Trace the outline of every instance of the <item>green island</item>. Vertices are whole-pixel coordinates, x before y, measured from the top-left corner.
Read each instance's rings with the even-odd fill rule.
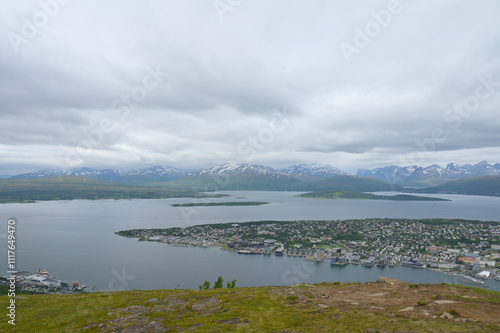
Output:
[[[356,199],[379,200],[385,200],[408,201],[451,201],[451,200],[439,198],[431,197],[426,197],[411,195],[406,195],[402,194],[390,196],[386,195],[379,195],[361,192],[351,191],[315,191],[297,195],[300,197],[312,198],[321,199]]]
[[[173,204],[170,206],[174,207],[185,207],[206,206],[256,206],[269,204],[269,202],[209,202],[205,203],[193,203]]]
[[[0,322],[0,332],[185,332],[376,332],[498,332],[500,328],[500,292],[465,286],[442,284],[408,284],[397,280],[380,277],[377,282],[357,283],[341,283],[299,284],[287,286],[243,287],[200,290],[177,289],[171,290],[140,290],[86,293],[71,295],[23,295],[16,298],[16,326],[8,324],[8,316]],[[9,304],[8,296],[0,296],[1,304]]]

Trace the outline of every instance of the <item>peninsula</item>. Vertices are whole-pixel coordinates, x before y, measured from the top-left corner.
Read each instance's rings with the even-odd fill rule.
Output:
[[[382,266],[402,265],[420,268],[429,268],[452,274],[465,282],[479,285],[483,284],[481,279],[499,278],[500,270],[500,222],[440,219],[386,219],[339,220],[319,221],[312,220],[302,221],[260,221],[240,223],[227,223],[189,226],[185,228],[149,229],[137,229],[120,231],[116,233],[121,236],[138,238],[139,240],[161,242],[177,246],[218,246],[225,250],[233,251],[242,254],[283,255],[303,257],[309,261],[318,261],[329,260],[333,265],[358,264],[370,267],[375,265]]]
[[[355,199],[378,200],[384,200],[407,201],[451,201],[451,200],[433,197],[426,197],[411,195],[400,194],[391,196],[387,195],[382,195],[366,193],[362,192],[350,191],[315,191],[297,195],[300,197],[312,198],[321,199]]]
[[[173,204],[170,206],[175,207],[185,207],[206,206],[256,206],[269,204],[269,202],[203,202],[199,203],[191,203]]]

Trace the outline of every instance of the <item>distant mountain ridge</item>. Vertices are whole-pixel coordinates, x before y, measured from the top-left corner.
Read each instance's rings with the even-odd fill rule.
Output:
[[[464,178],[457,180],[448,182],[434,187],[415,189],[407,188],[403,191],[413,193],[426,193],[449,194],[479,195],[484,196],[500,196],[500,175],[491,175],[489,176],[480,176],[468,178]]]
[[[461,166],[451,162],[445,169],[435,164],[426,168],[416,167],[401,167],[391,166],[366,172],[361,176],[355,176],[345,173],[334,167],[316,164],[308,165],[301,164],[278,170],[263,165],[227,164],[194,172],[169,167],[157,166],[148,168],[132,170],[106,169],[100,170],[85,168],[66,170],[40,171],[0,180],[0,190],[4,191],[10,184],[23,192],[23,184],[37,185],[40,181],[51,180],[45,186],[50,186],[59,179],[64,183],[71,177],[85,181],[103,181],[108,184],[113,183],[119,186],[137,185],[145,187],[150,183],[153,194],[155,188],[167,188],[177,192],[200,193],[225,190],[293,191],[346,191],[363,192],[396,191],[420,193],[451,193],[500,196],[500,174],[497,174],[500,166],[482,162],[477,164]],[[390,173],[391,183],[379,178],[388,176],[383,172]],[[444,182],[448,177],[465,177],[455,180]],[[420,187],[406,185],[415,183],[420,180]],[[474,176],[483,173],[493,174],[486,176]],[[436,187],[435,182],[441,182]]]
[[[153,167],[138,169],[127,170],[119,169],[101,169],[83,168],[67,170],[45,170],[13,176],[9,179],[35,179],[58,176],[75,176],[86,177],[116,182],[130,183],[139,182],[157,182],[173,180],[178,178],[188,173],[186,170],[179,169],[169,166],[165,167],[161,166],[153,166]]]
[[[482,176],[500,175],[500,162],[493,165],[487,163],[487,161],[483,161],[473,165],[469,164],[461,165],[454,163],[450,163],[444,168],[436,164],[426,167],[413,166],[401,167],[393,165],[380,168],[376,168],[371,170],[365,169],[358,169],[357,175],[363,177],[374,177],[385,181],[389,183],[407,186],[417,186],[424,187],[441,185],[449,181],[457,180],[467,178]]]
[[[13,176],[9,178],[37,179],[54,176],[81,176],[121,183],[135,184],[174,181],[180,179],[197,179],[215,177],[239,177],[248,181],[253,177],[257,177],[262,183],[266,180],[288,180],[293,183],[297,183],[297,180],[321,180],[336,176],[352,176],[349,174],[329,165],[313,163],[311,164],[297,164],[279,170],[271,167],[260,165],[236,164],[226,164],[193,172],[185,169],[180,169],[170,166],[155,166],[147,168],[126,170],[122,169],[101,169],[83,168],[67,170],[45,170]],[[481,176],[500,175],[500,162],[492,165],[484,161],[473,165],[469,164],[461,165],[454,163],[450,163],[444,168],[436,164],[427,167],[413,166],[397,166],[393,165],[372,169],[359,169],[355,175],[359,177],[370,177],[379,179],[391,184],[412,187],[428,187],[440,185],[450,181]]]
[[[205,169],[200,171],[192,172],[185,169],[180,169],[170,166],[155,166],[147,168],[127,170],[123,169],[100,169],[84,168],[65,170],[44,170],[12,176],[11,179],[36,179],[63,175],[70,176],[80,176],[93,178],[116,182],[127,182],[144,180],[157,182],[174,180],[183,176],[200,177],[231,176],[240,176],[244,177],[257,176],[266,176],[270,178],[314,176],[320,178],[325,178],[336,175],[347,175],[347,173],[343,172],[336,168],[329,165],[317,164],[304,164],[296,165],[280,170],[261,165],[233,164],[224,164],[219,166]]]

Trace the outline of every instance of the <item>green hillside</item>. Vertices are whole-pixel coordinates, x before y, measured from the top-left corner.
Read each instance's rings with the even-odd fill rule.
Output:
[[[364,177],[345,175],[340,175],[327,178],[323,180],[312,182],[303,187],[307,190],[318,191],[324,190],[347,191],[371,192],[380,191],[395,191],[401,189],[402,187],[397,185],[393,185],[379,179],[371,177]]]
[[[271,191],[294,190],[300,190],[307,182],[306,180],[290,176],[273,177],[268,175],[245,176],[235,175],[237,176],[225,177],[221,177],[220,179],[216,179],[206,176],[184,176],[176,180],[165,183],[175,188],[195,189],[195,190],[204,192],[207,191],[230,190],[246,190]]]
[[[16,326],[8,324],[9,318],[4,315],[0,325],[1,332],[227,332],[461,332],[500,332],[500,292],[455,285],[410,285],[393,279],[379,278],[381,282],[361,284],[357,283],[325,283],[313,285],[273,286],[253,288],[223,288],[203,290],[160,290],[86,293],[75,295],[21,295],[16,300]],[[8,304],[8,296],[0,296],[1,304]]]
[[[195,189],[199,191],[214,190],[235,190],[288,191],[312,191],[329,190],[352,191],[383,191],[398,190],[403,188],[397,185],[392,185],[376,178],[352,176],[343,175],[330,177],[325,179],[319,179],[318,177],[306,176],[298,178],[291,176],[281,176],[257,175],[255,176],[235,176],[218,179],[214,179],[210,177],[189,176],[185,176],[171,182],[165,183],[172,187],[177,188]]]
[[[443,193],[462,194],[473,195],[496,196],[500,196],[500,176],[481,176],[479,177],[466,178],[454,181],[448,182],[439,186],[415,190],[407,190],[416,193]]]
[[[147,199],[151,199],[177,197],[186,197],[199,196],[195,192],[188,189],[181,189],[169,188],[165,186],[159,187],[139,186],[116,184],[106,181],[85,177],[64,176],[60,177],[52,177],[37,179],[0,179],[0,203],[15,202],[27,202],[49,200],[102,199],[130,199],[134,198]]]

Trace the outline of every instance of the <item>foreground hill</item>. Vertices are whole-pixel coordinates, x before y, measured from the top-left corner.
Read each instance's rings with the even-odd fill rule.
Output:
[[[89,293],[78,295],[23,295],[16,300],[16,326],[8,325],[7,319],[0,321],[0,331],[5,332],[221,332],[498,332],[500,328],[500,292],[455,285],[411,285],[392,279],[380,278],[378,282],[364,284],[352,283],[325,283],[314,285],[302,285],[271,287],[198,290],[163,290]],[[1,296],[2,304],[7,304],[6,296]]]
[[[482,176],[480,177],[466,178],[450,182],[434,187],[415,190],[411,190],[411,192],[424,193],[438,193],[461,194],[473,195],[496,196],[500,196],[500,176]]]

